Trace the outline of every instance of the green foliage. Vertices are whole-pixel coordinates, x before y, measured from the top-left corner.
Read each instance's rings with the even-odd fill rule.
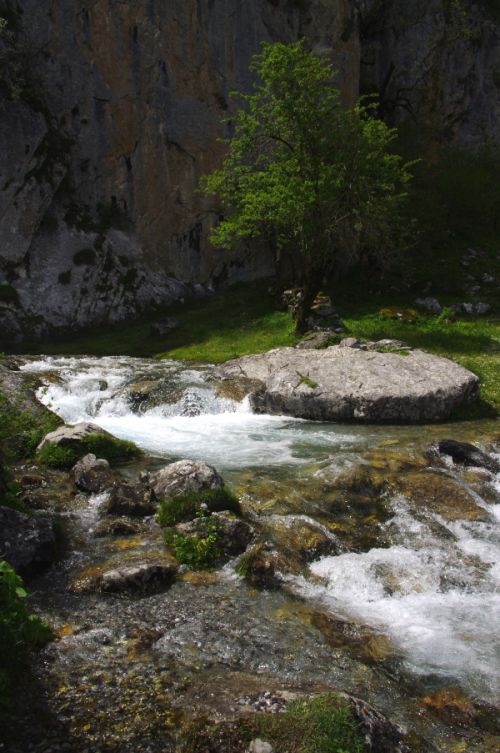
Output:
[[[212,568],[219,562],[221,555],[219,542],[220,538],[220,524],[215,516],[209,515],[199,518],[202,524],[196,533],[188,534],[181,533],[171,530],[166,532],[164,538],[166,545],[172,549],[178,562],[195,570]]]
[[[404,216],[406,188],[411,176],[406,165],[389,148],[397,133],[384,123],[370,116],[369,109],[360,105],[349,111],[342,107],[338,90],[333,87],[334,72],[329,62],[307,51],[303,40],[294,44],[264,44],[262,53],[254,57],[250,70],[260,79],[251,95],[238,94],[243,104],[234,117],[234,135],[228,140],[229,154],[222,168],[201,181],[205,193],[219,196],[229,214],[212,233],[215,245],[230,248],[237,247],[243,240],[261,236],[273,241],[278,252],[291,253],[301,265],[305,282],[317,290],[321,278],[333,270],[342,271],[368,256],[386,267],[408,242],[410,222]]]
[[[7,462],[12,462],[33,456],[37,446],[46,434],[54,430],[60,425],[61,421],[56,415],[42,409],[38,412],[32,412],[21,407],[20,403],[14,404],[0,391],[0,413],[2,417],[0,424],[0,459],[2,455]]]
[[[8,705],[13,684],[16,675],[20,669],[27,654],[32,649],[42,645],[50,640],[51,634],[47,625],[40,620],[37,616],[30,614],[25,602],[27,594],[23,586],[22,580],[6,562],[0,560],[0,713],[4,711]]]
[[[190,492],[180,495],[176,495],[161,501],[158,513],[158,522],[163,527],[173,526],[181,522],[195,518],[204,505],[209,510],[213,512],[227,510],[236,514],[241,514],[241,509],[238,499],[227,487],[223,487],[199,492]]]
[[[37,455],[37,461],[49,467],[62,469],[71,467],[77,462],[79,458],[88,453],[94,453],[97,457],[106,459],[111,463],[124,462],[136,458],[143,453],[133,442],[95,433],[83,438],[79,443],[79,448],[59,445],[54,443],[45,443]]]
[[[74,264],[78,266],[87,265],[91,265],[95,264],[96,258],[96,254],[93,248],[83,248],[74,254],[73,259]]]
[[[478,239],[497,239],[500,232],[500,153],[499,148],[489,147],[476,152],[465,152],[455,148],[448,148],[439,154],[435,160],[418,167],[412,193],[412,202],[426,241],[431,248],[438,248],[449,241],[450,237],[461,238],[470,243],[477,243]]]
[[[0,286],[0,303],[13,304],[11,305],[18,306],[20,305],[19,296],[17,290],[12,286],[3,282]]]
[[[58,276],[58,281],[60,284],[67,285],[71,282],[71,270],[67,270],[63,272],[61,272]]]

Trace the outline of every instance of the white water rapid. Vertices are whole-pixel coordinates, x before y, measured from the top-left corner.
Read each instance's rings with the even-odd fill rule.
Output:
[[[401,495],[383,498],[389,514],[379,526],[384,543],[364,551],[346,551],[317,560],[309,567],[314,579],[291,577],[291,587],[308,599],[344,619],[388,636],[404,670],[417,675],[435,676],[461,686],[474,697],[491,702],[500,700],[500,534],[500,505],[477,496],[477,504],[484,512],[483,519],[447,521],[431,510],[423,510]],[[284,495],[293,493],[295,478],[314,484],[313,472],[323,465],[342,467],[353,461],[364,463],[368,451],[398,444],[404,452],[412,444],[422,446],[456,427],[429,429],[386,427],[349,427],[310,423],[284,417],[253,415],[248,405],[218,396],[209,381],[210,367],[193,368],[176,362],[126,358],[45,358],[25,363],[24,370],[40,375],[45,385],[39,392],[39,398],[67,422],[92,421],[120,437],[132,440],[150,454],[172,460],[183,457],[206,460],[238,480],[238,474],[257,468],[260,475],[288,480]],[[483,482],[493,492],[500,492],[500,477],[491,477]],[[303,509],[295,512],[310,514],[306,495]],[[450,466],[449,471],[459,481],[459,473]]]

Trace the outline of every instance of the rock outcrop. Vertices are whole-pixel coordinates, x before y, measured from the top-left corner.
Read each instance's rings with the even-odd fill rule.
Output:
[[[261,386],[250,393],[252,408],[259,413],[283,414],[312,420],[373,423],[414,423],[438,421],[447,418],[462,404],[477,397],[479,381],[475,375],[453,362],[418,350],[403,354],[385,353],[333,346],[320,351],[307,351],[290,348],[280,348],[255,356],[248,356],[226,363],[217,370],[216,377],[222,380],[231,379],[257,380]]]
[[[29,516],[12,509],[1,506],[0,511],[0,559],[5,559],[15,570],[24,575],[33,573],[52,562],[55,555],[56,542],[51,520],[47,518]]]

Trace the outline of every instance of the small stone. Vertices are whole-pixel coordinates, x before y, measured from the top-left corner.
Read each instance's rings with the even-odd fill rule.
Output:
[[[200,492],[212,489],[221,489],[224,481],[215,469],[206,463],[187,460],[180,460],[167,466],[151,476],[150,485],[158,498],[165,498],[190,492]]]
[[[258,738],[251,741],[247,750],[248,753],[273,753],[274,750],[271,744]]]
[[[179,323],[176,319],[172,318],[167,318],[153,323],[150,327],[150,333],[154,336],[164,336],[175,329],[179,327]]]
[[[439,315],[442,310],[442,306],[436,298],[430,297],[416,299],[415,304],[420,308],[431,314]]]
[[[359,340],[353,337],[349,337],[344,339],[339,343],[339,347],[342,348],[359,348],[361,344]]]
[[[90,453],[79,460],[72,469],[71,473],[76,485],[81,490],[92,493],[98,493],[103,491],[112,485],[113,479],[111,469],[108,461],[104,459],[97,459],[94,454]]]

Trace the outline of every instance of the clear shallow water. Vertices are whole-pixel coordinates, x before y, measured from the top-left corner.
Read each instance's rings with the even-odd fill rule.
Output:
[[[313,606],[387,636],[400,660],[400,670],[415,676],[439,678],[444,684],[461,686],[470,696],[490,703],[499,701],[500,655],[500,506],[476,494],[476,502],[484,512],[484,520],[445,520],[432,510],[417,507],[399,494],[383,500],[389,513],[379,532],[385,543],[365,551],[347,551],[312,562],[309,575],[288,578],[291,589]],[[121,437],[133,440],[151,454],[171,460],[183,457],[206,460],[226,472],[233,483],[244,478],[247,490],[252,495],[251,475],[258,472],[259,479],[280,480],[282,494],[292,494],[298,481],[309,480],[316,496],[322,473],[373,461],[373,453],[396,450],[412,454],[436,438],[451,436],[480,442],[484,426],[362,427],[316,424],[283,417],[252,415],[247,403],[218,397],[208,381],[210,367],[194,368],[177,363],[125,358],[47,358],[27,364],[25,369],[39,374],[45,381],[39,397],[69,423],[90,420]],[[162,396],[135,404],[132,396],[137,383],[154,383]],[[500,477],[485,480],[486,487],[500,491]],[[303,513],[309,513],[306,492]],[[459,480],[459,474],[450,467],[449,473]],[[497,424],[488,427],[498,432]]]

